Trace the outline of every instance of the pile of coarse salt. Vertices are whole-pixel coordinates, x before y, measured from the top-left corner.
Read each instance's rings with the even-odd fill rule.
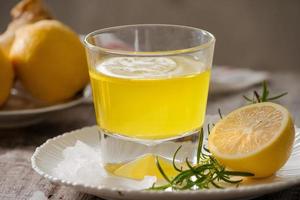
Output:
[[[78,140],[74,146],[70,146],[63,150],[63,160],[59,162],[57,166],[52,170],[52,176],[69,181],[83,184],[97,187],[102,186],[106,188],[130,189],[139,190],[146,189],[152,186],[155,181],[156,181],[156,177],[145,176],[145,178],[141,181],[124,178],[111,175],[106,172],[103,166],[101,159],[101,154],[91,147],[81,141]]]

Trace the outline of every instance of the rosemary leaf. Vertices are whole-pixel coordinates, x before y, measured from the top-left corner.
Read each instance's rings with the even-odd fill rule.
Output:
[[[268,90],[266,81],[263,81],[262,87],[263,85],[263,90],[261,100],[261,102],[265,102],[269,100],[268,99],[269,91]]]
[[[254,92],[253,92],[256,99],[258,103],[261,102],[260,96],[259,96],[258,92],[254,90]]]
[[[243,94],[243,98],[247,101],[251,103],[253,103],[253,100],[248,97],[244,95]]]
[[[238,176],[243,176],[247,177],[250,176],[254,176],[254,174],[249,172],[245,172],[235,171],[226,171],[223,173],[227,175]]]
[[[222,109],[218,108],[218,112],[220,119],[223,119],[222,112],[221,114],[221,110]]]
[[[204,135],[204,131],[202,127],[199,133],[198,145],[197,152],[197,163],[198,165],[200,161],[200,157],[202,152],[203,141]]]
[[[158,157],[156,155],[156,159],[155,159],[157,167],[163,177],[167,182],[171,183],[171,181],[165,173],[160,164],[159,161]]]
[[[175,170],[179,172],[182,172],[182,166],[180,170],[176,165],[176,162],[175,164],[177,154],[182,147],[182,145],[178,147],[173,156],[172,163]]]
[[[273,97],[268,98],[268,101],[275,100],[280,98],[288,94],[288,92],[285,92],[283,93]]]

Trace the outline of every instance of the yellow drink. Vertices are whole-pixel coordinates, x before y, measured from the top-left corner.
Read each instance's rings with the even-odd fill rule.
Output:
[[[158,58],[140,58],[136,57],[132,58],[118,57],[108,58],[103,60],[94,67],[90,67],[90,75],[93,92],[95,110],[98,126],[111,133],[119,134],[124,136],[145,139],[158,139],[174,137],[187,133],[201,127],[204,120],[208,93],[210,74],[210,68],[207,66],[201,66],[201,63],[190,58],[181,56],[182,57]]]

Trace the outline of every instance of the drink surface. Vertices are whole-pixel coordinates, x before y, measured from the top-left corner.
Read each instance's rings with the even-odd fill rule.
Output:
[[[160,139],[178,136],[201,127],[204,121],[207,99],[210,75],[210,68],[201,64],[191,58],[182,56],[183,57],[114,57],[103,60],[96,66],[90,67],[90,75],[93,93],[97,122],[100,128],[112,133],[134,138],[145,139]]]

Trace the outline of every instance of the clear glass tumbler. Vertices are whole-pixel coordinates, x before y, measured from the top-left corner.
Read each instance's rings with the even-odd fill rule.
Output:
[[[206,31],[191,27],[172,25],[147,24],[143,25],[132,25],[115,27],[98,30],[87,35],[85,39],[91,84],[93,92],[94,105],[101,143],[102,160],[107,164],[122,164],[147,154],[158,155],[168,159],[172,158],[174,151],[181,145],[183,146],[178,158],[192,157],[195,149],[194,144],[205,117],[206,108],[215,39],[213,35]]]

